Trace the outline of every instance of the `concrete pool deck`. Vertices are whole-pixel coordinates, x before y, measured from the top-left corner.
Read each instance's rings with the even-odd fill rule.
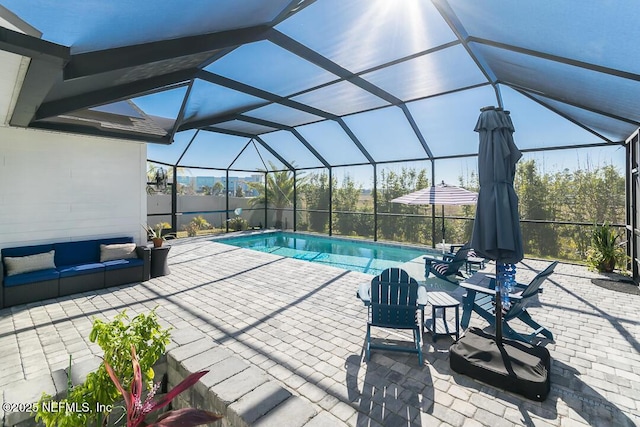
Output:
[[[600,276],[576,265],[561,264],[546,283],[539,304],[530,309],[534,318],[554,332],[556,342],[546,344],[552,355],[551,394],[545,402],[533,402],[452,372],[447,359],[451,338],[440,338],[435,345],[427,333],[422,346],[426,364],[420,368],[414,355],[373,351],[371,362],[361,360],[366,326],[366,309],[354,294],[359,284],[373,276],[243,249],[203,239],[173,241],[169,259],[171,274],[144,283],[102,290],[95,294],[83,294],[0,310],[0,385],[4,402],[12,402],[12,392],[27,380],[46,378],[52,371],[66,367],[70,353],[77,363],[100,354],[100,349],[88,340],[93,317],[110,319],[125,308],[131,316],[158,306],[157,312],[163,324],[177,329],[198,331],[278,383],[313,407],[316,414],[301,424],[294,420],[288,425],[327,426],[496,426],[533,425],[537,426],[640,425],[640,296],[610,291],[591,284],[590,278]],[[524,260],[518,271],[519,282],[525,282],[549,262]],[[478,316],[473,315],[471,326],[487,326]],[[403,337],[378,331],[375,336]]]

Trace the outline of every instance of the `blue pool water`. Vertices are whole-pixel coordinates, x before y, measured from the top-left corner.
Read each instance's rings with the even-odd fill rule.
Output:
[[[430,252],[424,249],[386,245],[378,243],[284,232],[276,232],[220,239],[215,240],[228,244],[250,249],[308,261],[375,275],[390,267],[396,267],[415,258],[420,257]]]

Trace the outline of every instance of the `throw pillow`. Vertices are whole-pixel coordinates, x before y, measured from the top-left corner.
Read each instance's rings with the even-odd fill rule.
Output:
[[[4,261],[7,272],[7,276],[9,276],[46,269],[56,268],[54,261],[55,251],[51,250],[49,252],[19,257],[5,257]]]
[[[122,244],[111,244],[107,245],[101,244],[100,247],[100,262],[122,259],[132,258],[136,258],[137,256],[135,249],[136,249],[136,243],[124,243]]]

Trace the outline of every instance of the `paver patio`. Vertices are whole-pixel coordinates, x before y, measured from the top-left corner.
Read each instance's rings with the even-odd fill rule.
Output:
[[[578,266],[562,264],[545,284],[540,304],[531,308],[534,318],[554,332],[556,342],[546,344],[552,355],[551,394],[544,403],[530,401],[450,371],[448,358],[449,338],[440,338],[435,346],[427,333],[424,337],[425,366],[419,367],[416,356],[375,351],[370,362],[362,361],[362,347],[365,335],[366,309],[354,295],[358,285],[372,276],[234,247],[202,239],[174,241],[169,260],[171,274],[139,284],[103,290],[95,294],[83,294],[0,311],[0,384],[4,401],[11,401],[12,390],[26,380],[45,376],[67,365],[69,353],[77,363],[95,357],[101,350],[87,339],[94,316],[110,319],[124,308],[132,315],[157,307],[162,323],[177,329],[197,329],[280,383],[290,391],[311,403],[318,414],[309,421],[308,426],[441,426],[500,426],[523,425],[547,426],[610,425],[623,426],[640,425],[640,296],[611,291],[593,285],[589,279],[598,275]],[[524,283],[548,262],[523,260],[517,278]],[[474,313],[471,326],[487,326]]]

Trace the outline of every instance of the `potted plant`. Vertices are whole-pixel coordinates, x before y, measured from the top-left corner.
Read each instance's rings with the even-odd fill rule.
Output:
[[[606,221],[601,225],[595,225],[592,234],[592,245],[587,252],[587,262],[590,268],[597,271],[611,273],[616,266],[621,267],[625,267],[626,258],[626,254],[621,245],[617,242],[618,238],[616,231]]]
[[[162,222],[157,224],[153,227],[147,225],[142,227],[147,231],[148,235],[151,239],[153,241],[154,247],[161,247],[165,239],[164,238],[162,233],[163,229],[170,229],[171,225],[166,222]]]

